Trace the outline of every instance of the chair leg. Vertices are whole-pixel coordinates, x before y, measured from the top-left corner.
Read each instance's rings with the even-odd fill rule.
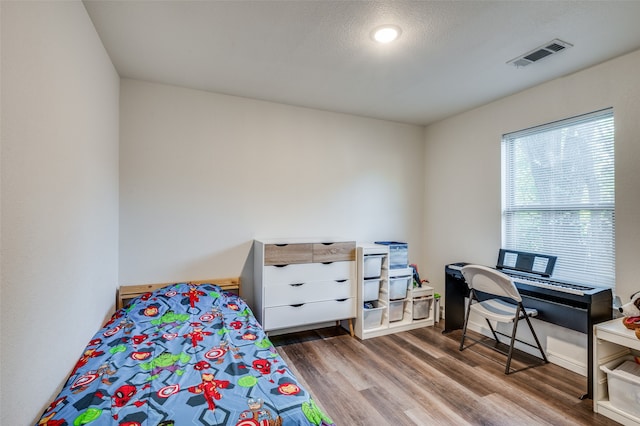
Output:
[[[516,338],[517,328],[520,316],[521,308],[520,303],[517,307],[515,317],[513,324],[512,332],[511,337],[509,349],[506,363],[505,372],[506,375],[510,374],[510,365],[513,353]]]
[[[496,342],[496,344],[500,343],[500,341],[496,332],[488,318],[485,318],[486,321],[491,332],[494,337],[494,339]]]
[[[545,363],[549,362],[541,346],[540,342],[534,329],[528,316],[525,313],[525,318],[532,334],[539,350],[541,354],[541,356]]]
[[[459,349],[461,352],[464,348],[464,343],[466,335],[468,324],[470,312],[471,303],[472,303],[474,296],[473,289],[472,289],[469,295],[469,299],[466,311],[464,323],[463,325],[462,336]]]

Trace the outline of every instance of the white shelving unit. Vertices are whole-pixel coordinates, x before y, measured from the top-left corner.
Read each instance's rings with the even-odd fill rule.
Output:
[[[628,356],[640,354],[640,340],[635,336],[635,332],[624,327],[621,317],[612,320],[598,324],[594,326],[594,344],[593,349],[594,353],[593,374],[593,410],[624,425],[640,425],[640,417],[634,415],[612,405],[609,399],[607,376],[599,367],[605,365],[612,369],[618,365]]]
[[[357,314],[355,324],[355,335],[361,339],[365,339],[426,326],[432,326],[434,322],[434,289],[426,286],[413,288],[412,268],[389,269],[389,249],[385,246],[376,244],[358,243],[356,251],[357,275]],[[373,274],[369,265],[380,263],[379,273]],[[371,303],[375,307],[371,308],[365,307],[365,303]],[[377,285],[377,291],[372,290],[372,285]]]

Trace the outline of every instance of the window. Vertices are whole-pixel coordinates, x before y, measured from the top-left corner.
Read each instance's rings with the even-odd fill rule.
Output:
[[[502,142],[503,185],[502,232],[503,247],[507,249],[554,255],[558,257],[553,278],[598,286],[614,287],[615,283],[615,251],[614,128],[613,109],[607,109],[588,114],[504,135]]]

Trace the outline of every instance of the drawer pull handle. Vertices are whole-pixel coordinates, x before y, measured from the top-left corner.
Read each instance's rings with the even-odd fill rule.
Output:
[[[299,304],[295,304],[289,306],[296,308],[301,307],[305,304],[303,303]]]
[[[347,281],[347,279],[342,279],[340,280],[335,280],[335,282],[339,283],[343,283]]]
[[[279,244],[275,244],[275,246],[282,247],[288,246],[289,245],[285,243],[281,243]]]
[[[289,265],[287,264],[275,264],[277,265],[272,265],[278,268],[283,268]]]
[[[325,245],[329,246],[327,245],[332,245],[335,243],[329,242],[324,242],[321,244]]]
[[[295,287],[299,287],[305,284],[303,283],[293,283],[288,285],[291,285],[289,286]]]
[[[329,265],[333,263],[332,261],[327,261],[329,262],[322,262],[323,265]]]
[[[348,300],[348,298],[344,298],[342,299],[336,299],[337,302],[343,302],[347,300]]]

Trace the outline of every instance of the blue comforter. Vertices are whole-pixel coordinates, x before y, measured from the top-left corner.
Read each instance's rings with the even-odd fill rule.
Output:
[[[285,425],[332,425],[332,421],[318,409],[308,392],[300,385],[267,337],[245,302],[237,296],[210,284],[195,286],[180,282],[135,299],[125,308],[119,310],[88,344],[60,394],[48,407],[38,424],[51,426],[80,425],[159,426],[204,425],[271,426]]]

